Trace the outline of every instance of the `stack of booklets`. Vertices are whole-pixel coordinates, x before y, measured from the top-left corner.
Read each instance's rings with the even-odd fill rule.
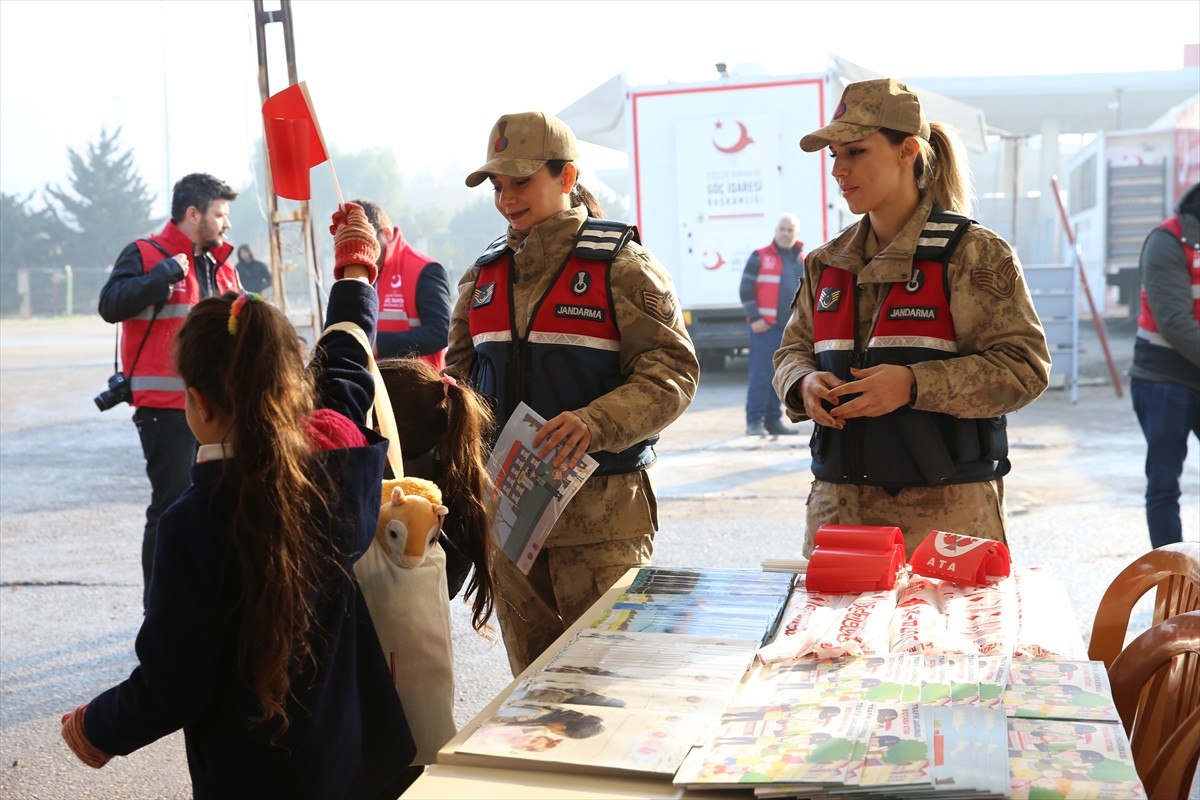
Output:
[[[746,570],[685,571],[644,568],[616,603],[586,626],[540,670],[521,681],[495,713],[457,747],[450,763],[603,773],[672,776],[692,748],[703,742],[722,714],[786,602],[792,576]]]
[[[750,570],[694,570],[643,568],[626,591],[618,597],[610,608],[603,611],[587,623],[587,627],[598,630],[630,632],[648,632],[749,639],[761,645],[773,632],[791,589],[792,575]]]
[[[805,659],[756,667],[749,675],[705,744],[688,755],[673,781],[690,789],[753,787],[756,796],[809,798],[1144,797],[1106,682],[1087,662],[1009,661],[1008,657],[891,655],[826,661]]]

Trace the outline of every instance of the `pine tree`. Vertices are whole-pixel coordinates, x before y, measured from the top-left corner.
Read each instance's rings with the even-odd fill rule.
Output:
[[[77,267],[107,266],[113,263],[120,252],[130,241],[158,232],[149,212],[153,198],[136,169],[132,151],[121,152],[118,141],[120,127],[111,133],[102,127],[98,140],[89,145],[84,156],[68,147],[73,195],[54,187],[47,187],[47,193],[59,204],[60,218],[68,230],[63,246],[65,260]]]

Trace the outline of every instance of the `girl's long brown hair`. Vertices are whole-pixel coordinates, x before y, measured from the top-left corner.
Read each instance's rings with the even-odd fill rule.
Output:
[[[185,386],[198,389],[232,425],[229,438],[237,458],[224,462],[224,469],[237,472],[237,499],[227,534],[241,585],[236,587],[236,664],[239,676],[258,701],[261,713],[250,720],[255,724],[279,719],[275,740],[290,726],[287,704],[294,683],[316,667],[320,642],[315,608],[322,602],[321,587],[341,568],[331,539],[315,520],[326,519],[335,488],[314,457],[302,422],[314,409],[314,381],[305,367],[296,331],[282,313],[263,301],[245,302],[237,314],[235,332],[231,333],[230,314],[236,292],[198,302],[177,335],[174,357]]]
[[[487,505],[491,484],[486,468],[488,447],[495,425],[493,413],[483,398],[467,387],[446,381],[427,362],[410,358],[381,359],[378,365],[391,401],[402,450],[410,459],[434,450],[440,463],[441,475],[436,481],[442,491],[443,503],[451,510],[446,522],[446,533],[468,556],[474,567],[464,593],[464,602],[472,602],[473,628],[482,634],[489,630],[488,622],[494,610],[494,588],[491,564],[491,514]]]

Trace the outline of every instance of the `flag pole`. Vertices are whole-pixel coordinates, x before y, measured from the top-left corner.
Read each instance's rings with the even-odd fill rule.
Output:
[[[344,208],[345,203],[333,163],[332,156],[327,146],[307,88],[306,82],[301,81],[298,85],[306,103],[317,134],[327,158],[338,202],[339,208]]]

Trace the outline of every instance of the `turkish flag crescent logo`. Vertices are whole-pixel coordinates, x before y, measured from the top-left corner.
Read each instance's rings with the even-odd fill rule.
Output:
[[[274,191],[280,197],[296,200],[311,200],[310,169],[328,160],[325,144],[305,83],[299,82],[271,96],[262,106],[266,148]]]

